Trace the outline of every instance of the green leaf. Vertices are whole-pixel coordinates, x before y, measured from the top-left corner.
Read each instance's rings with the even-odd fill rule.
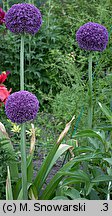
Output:
[[[7,170],[7,174],[6,187],[6,200],[13,200],[12,188],[11,183],[11,179],[9,167],[8,165]]]
[[[103,141],[102,137],[99,132],[97,132],[93,130],[87,129],[89,130],[83,130],[79,132],[76,133],[74,137],[76,138],[85,137],[93,137],[98,139],[103,143],[104,143],[104,139]]]
[[[94,152],[95,150],[96,149],[90,146],[80,146],[76,148],[75,149],[75,153],[80,153],[85,152],[83,153],[90,152]]]
[[[51,150],[46,158],[43,163],[34,181],[35,186],[37,189],[38,193],[39,193],[45,181],[45,178],[46,180],[48,174],[56,161],[69,147],[67,147],[67,145],[60,148],[59,147],[61,143],[61,142],[68,132],[73,120],[74,120],[75,117],[73,116],[70,122],[67,123],[64,130],[63,130],[54,146]]]
[[[36,177],[34,181],[34,184],[37,189],[38,192],[38,194],[45,180],[45,177],[48,169],[51,163],[51,161],[52,161],[55,154],[59,146],[56,144],[55,144],[53,148],[51,150],[48,155],[45,159],[41,166],[41,168],[40,168]]]
[[[22,200],[23,198],[23,189],[21,188],[17,198],[17,200]],[[29,183],[27,185],[27,191],[28,191],[30,187],[30,186],[33,184]]]
[[[28,183],[32,183],[33,173],[33,161],[32,163],[33,157],[33,150],[32,153],[28,155],[27,160],[27,179]],[[13,190],[14,198],[15,199],[20,199],[18,200],[22,199],[22,189],[21,191],[22,183],[22,178],[19,178],[18,181],[17,180]]]
[[[85,185],[86,196],[89,195],[94,185],[93,183],[89,182],[88,181]]]
[[[61,144],[58,149],[55,155],[54,156],[52,161],[46,173],[45,179],[46,177],[55,163],[61,155],[71,147],[71,146],[65,144]]]
[[[57,196],[52,199],[53,200],[70,200],[65,196]]]
[[[53,195],[57,187],[60,182],[64,177],[66,172],[69,172],[73,165],[74,167],[75,163],[79,162],[79,163],[83,161],[87,161],[89,160],[99,158],[97,159],[101,158],[101,156],[96,154],[88,154],[90,155],[86,155],[80,156],[76,158],[71,161],[70,161],[61,168],[51,180],[47,186],[46,187],[42,194],[39,198],[39,199],[46,200],[52,199],[52,195]],[[72,178],[72,180],[79,182],[79,180],[75,178]]]
[[[103,106],[100,102],[98,103],[101,109],[106,116],[110,121],[111,123],[112,119],[112,113],[107,107],[107,105],[106,107],[103,103]]]
[[[29,188],[28,193],[28,197],[29,195],[30,200],[38,200],[37,190],[36,189],[34,185],[31,185]]]
[[[75,184],[76,183],[80,183],[79,180],[73,177],[66,177],[64,181],[63,182],[63,188],[65,186],[69,186]]]
[[[92,153],[86,154],[86,153],[76,157],[73,159],[74,163],[77,162],[88,161],[94,159],[101,159],[102,158],[102,154],[98,152],[99,153],[95,152],[97,153]]]
[[[22,183],[22,179],[20,177],[16,182],[15,186],[13,188],[13,194],[14,200],[17,200],[20,192],[21,191]]]
[[[32,153],[28,155],[27,160],[27,181],[30,183],[32,183],[33,175],[33,157],[34,153],[32,150]]]
[[[91,145],[92,143],[92,145],[95,149],[99,149],[99,146],[101,149],[101,143],[97,142],[96,143],[96,139],[92,138],[89,137],[88,139],[90,143]]]
[[[106,131],[112,131],[112,125],[103,125],[105,126],[100,126],[95,129],[98,129]]]
[[[63,175],[70,176],[74,177],[75,180],[81,182],[90,182],[90,177],[82,170],[76,170],[78,171],[73,172],[75,171],[71,172],[59,172]]]
[[[21,189],[17,198],[17,200],[22,200],[23,198],[23,190]]]
[[[37,188],[38,192],[39,192],[42,186],[45,181],[45,180],[51,169],[52,168],[56,161],[64,152],[70,148],[70,146],[65,144],[61,144],[59,147],[56,143],[55,145],[51,150],[43,163],[34,181],[35,187]]]
[[[10,168],[10,173],[12,181],[13,180],[17,180],[18,176],[18,170],[16,158],[16,154],[15,154],[13,146],[9,137],[8,138],[8,134],[6,132],[5,128],[3,124],[0,124],[0,148],[2,148],[7,156],[8,160],[8,164]]]
[[[104,173],[101,167],[99,166],[93,166],[92,164],[91,171],[91,172],[93,176],[93,178],[96,178],[98,176],[103,176],[104,174]],[[103,161],[103,158],[102,159]]]
[[[112,176],[106,175],[102,175],[104,176],[98,176],[91,181],[93,183],[103,182],[106,181],[107,182],[108,181],[112,181]]]
[[[52,195],[53,195],[59,183],[62,179],[64,176],[59,172],[62,171],[62,172],[67,171],[69,171],[72,166],[74,165],[74,161],[73,160],[69,162],[63,166],[60,170],[60,171],[58,171],[55,176],[54,176],[46,187],[39,199],[43,200],[47,200],[52,199]]]
[[[69,188],[68,190],[63,193],[67,196],[68,196],[73,200],[81,198],[80,193],[79,191],[73,188]]]
[[[90,200],[100,200],[100,199],[97,192],[95,191],[97,190],[92,189],[89,195],[90,196]]]
[[[103,158],[104,161],[107,161],[111,166],[112,164],[112,158]]]

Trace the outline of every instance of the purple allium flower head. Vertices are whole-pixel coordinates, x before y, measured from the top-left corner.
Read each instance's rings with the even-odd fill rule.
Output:
[[[76,33],[76,39],[80,48],[85,50],[94,51],[102,51],[107,48],[106,47],[106,46],[108,42],[108,33],[107,29],[103,26],[97,23],[91,22],[89,22],[80,27]]]
[[[38,8],[31,4],[25,3],[22,3],[18,4],[14,4],[8,11],[5,16],[6,27],[12,32],[16,34],[23,33],[28,33],[32,35],[34,35],[39,30],[42,23],[42,19],[40,11]]]
[[[25,122],[28,121],[33,120],[36,116],[39,109],[39,102],[35,95],[27,91],[22,90],[17,92],[16,92],[10,95],[6,101],[5,107],[5,111],[7,116],[12,122],[20,124]]]

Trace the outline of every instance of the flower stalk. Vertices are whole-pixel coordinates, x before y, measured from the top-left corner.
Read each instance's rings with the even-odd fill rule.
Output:
[[[88,94],[89,98],[88,109],[88,126],[91,130],[92,128],[92,122],[93,112],[92,97],[92,87],[93,89],[92,84],[92,52],[90,52],[89,55],[88,66],[88,70],[89,84],[89,90]]]
[[[22,34],[21,37],[21,44],[20,57],[20,89],[23,90],[24,90],[24,34]]]
[[[22,123],[21,126],[21,144],[20,142],[21,148],[21,166],[22,178],[22,182],[23,196],[23,200],[27,200],[27,171],[26,152],[25,133],[25,123]],[[20,89],[23,90],[24,90],[24,34],[22,34],[21,37],[21,43],[20,58]]]
[[[28,199],[27,196],[27,170],[26,155],[26,144],[25,129],[25,124],[24,122],[21,126],[21,166],[22,180],[22,184],[23,196],[23,200],[27,200]]]

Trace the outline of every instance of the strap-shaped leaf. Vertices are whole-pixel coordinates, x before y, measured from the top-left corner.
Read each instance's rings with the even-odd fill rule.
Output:
[[[93,183],[103,182],[112,181],[112,176],[106,175],[102,175],[104,176],[98,176],[92,180],[92,184]]]
[[[103,106],[100,102],[98,103],[101,109],[106,116],[109,120],[111,123],[112,121],[112,113],[108,108],[108,107],[103,104]]]
[[[56,144],[50,152],[48,156],[45,160],[41,167],[39,172],[34,182],[35,186],[37,189],[39,191],[44,183],[51,169],[60,156],[66,151],[70,148],[70,146],[65,144],[61,144],[57,150],[58,145]]]
[[[90,154],[88,155],[83,155],[75,158],[71,161],[70,161],[61,168],[51,180],[49,183],[46,187],[39,199],[43,200],[47,200],[52,199],[52,195],[53,195],[59,183],[64,177],[66,172],[69,172],[73,165],[74,167],[75,163],[79,162],[79,163],[83,161],[89,161],[93,159],[97,159],[95,158],[99,159],[103,157],[102,156],[98,154]],[[73,178],[72,179],[73,181]]]
[[[55,143],[53,147],[44,161],[34,181],[35,187],[37,188],[38,194],[43,185],[47,176],[50,171],[52,167],[56,161],[61,155],[65,151],[67,150],[66,147],[62,150],[65,150],[61,152],[59,146],[60,146],[61,142],[66,135],[74,119],[74,115],[70,122],[67,123],[64,130],[63,130],[58,139],[57,143]],[[59,151],[58,149],[59,148]]]
[[[7,173],[6,186],[6,200],[13,200],[12,188],[11,183],[11,179],[9,167],[8,165],[7,169]]]
[[[105,141],[100,134],[100,133],[93,130],[87,129],[89,130],[83,130],[79,132],[77,132],[74,136],[75,138],[86,137],[91,137],[96,138],[103,143],[105,143]]]

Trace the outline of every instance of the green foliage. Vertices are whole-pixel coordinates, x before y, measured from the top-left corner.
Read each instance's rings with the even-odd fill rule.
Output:
[[[36,178],[34,182],[32,183],[33,174],[32,170],[32,166],[33,154],[28,156],[28,178],[29,186],[28,184],[29,198],[32,199],[65,199],[105,199],[110,194],[111,188],[108,187],[108,183],[112,181],[112,172],[111,167],[112,163],[111,148],[111,139],[109,140],[111,134],[108,134],[112,131],[112,127],[105,129],[105,125],[104,128],[100,129],[89,130],[85,130],[77,132],[72,138],[71,143],[69,139],[70,146],[73,142],[73,138],[79,139],[79,144],[73,145],[75,158],[69,162],[64,165],[56,174],[47,185],[45,190],[42,190],[42,187],[50,170],[55,162],[61,154],[69,148],[66,144],[64,148],[63,151],[61,147],[59,150],[57,144],[52,148],[39,171]],[[21,187],[21,183],[20,178],[14,188],[15,199],[21,199],[22,195]],[[111,113],[107,107],[99,103],[101,109],[111,122]],[[83,140],[82,137],[87,138],[87,140]]]
[[[83,112],[81,120],[79,124],[80,124],[81,128],[85,125],[86,118],[87,112],[86,114],[87,106],[87,95],[85,91],[84,92],[84,87],[80,82],[76,84],[73,84],[71,88],[68,86],[63,86],[62,92],[61,90],[60,93],[57,94],[52,104],[53,113],[56,118],[58,119],[58,124],[60,121],[62,125],[70,119],[73,115],[73,113],[76,117],[76,119],[77,119],[82,109],[83,108],[84,108],[84,112]],[[79,99],[80,97],[80,101]]]
[[[12,181],[13,181],[17,180],[18,176],[18,170],[17,166],[16,155],[13,148],[11,143],[10,140],[3,136],[5,135],[1,133],[1,130],[0,132],[0,199],[6,198],[5,197],[5,188],[6,182],[7,170],[7,166],[11,167],[10,168],[11,176]]]
[[[34,37],[25,35],[25,89],[30,91],[36,94],[40,102],[40,110],[47,113],[41,111],[37,119],[38,123],[37,130],[37,143],[42,145],[44,153],[49,145],[51,150],[43,163],[33,182],[33,153],[28,155],[27,163],[28,183],[28,191],[30,199],[91,199],[111,199],[112,164],[112,145],[111,141],[112,137],[112,126],[108,124],[111,118],[111,111],[107,112],[112,106],[112,98],[111,93],[112,83],[111,66],[112,58],[112,30],[111,17],[112,5],[110,0],[100,0],[96,1],[92,0],[80,0],[82,1],[74,0],[41,0],[37,1],[31,1],[40,8],[43,16],[43,24],[39,32]],[[104,25],[108,29],[109,35],[109,42],[106,50],[102,53],[95,52],[93,58],[93,92],[94,114],[93,118],[94,122],[94,130],[86,130],[87,103],[88,101],[87,95],[88,87],[88,53],[79,49],[78,45],[75,39],[76,32],[79,27],[88,21],[97,22]],[[0,26],[1,44],[0,42],[1,71],[10,70],[11,72],[6,82],[8,89],[11,87],[13,92],[19,90],[19,67],[20,36],[11,34],[4,26]],[[14,197],[14,199],[22,199],[21,178],[18,178],[18,174],[17,165],[15,161],[15,154],[10,142],[1,138],[0,141],[0,174],[0,192],[1,190],[0,199],[5,198],[5,194],[6,167],[10,164],[10,173],[8,169],[7,199]],[[75,128],[73,136],[71,140],[63,139],[68,143],[60,150],[56,144],[53,146],[54,141],[57,137],[57,133],[74,114],[78,120],[82,109],[84,108],[81,118]],[[74,158],[63,166],[50,181],[44,189],[44,184],[49,173],[54,164],[57,160],[69,147],[69,143],[74,148],[72,151]],[[22,1],[12,0],[4,3],[3,8],[7,11],[10,6],[15,3],[19,3]],[[17,134],[12,134],[13,141],[17,140],[17,144],[20,138]],[[28,137],[32,133],[28,124],[27,141],[30,142]],[[53,111],[53,115],[48,114],[49,111]],[[76,128],[81,129],[76,133]],[[17,178],[16,184],[12,184]],[[102,102],[99,107],[98,101]],[[1,112],[1,119],[3,113],[3,109]],[[7,126],[10,130],[9,122]],[[11,183],[14,187],[11,188]]]
[[[111,5],[110,1],[96,1],[91,0],[88,4],[87,0],[83,1],[69,0],[60,1],[56,0],[54,1],[46,0],[48,1],[41,0],[33,2],[40,8],[43,16],[43,24],[38,34],[34,37],[26,35],[25,42],[25,77],[26,89],[30,90],[36,94],[40,101],[41,107],[42,109],[49,108],[52,103],[52,101],[56,94],[63,90],[64,86],[67,86],[71,88],[72,84],[77,84],[79,80],[83,78],[83,82],[86,86],[87,80],[87,53],[79,49],[77,44],[75,40],[75,34],[78,28],[83,24],[90,21],[98,22],[106,26],[109,32],[109,43],[107,49],[102,53],[95,53],[94,61],[95,83],[94,90],[96,93],[96,95],[102,92],[100,95],[104,101],[103,93],[105,90],[105,86],[107,81],[106,77],[101,78],[105,73],[110,76],[112,58],[111,53],[111,47],[112,42],[111,33],[112,32],[111,25]],[[1,70],[10,70],[11,72],[10,78],[8,79],[6,83],[8,87],[12,87],[13,92],[19,90],[19,57],[20,41],[20,37],[14,35],[5,29],[1,34],[0,54],[1,58]],[[9,1],[10,7],[15,1],[11,0],[13,1]],[[108,79],[108,86],[110,90],[111,87]],[[108,97],[111,95],[107,92]],[[6,10],[9,7],[5,7]],[[101,88],[98,88],[100,84]]]
[[[89,130],[82,130],[78,132],[74,135],[74,139],[78,139],[78,144],[75,146],[73,151],[75,156],[73,160],[74,160],[74,165],[69,172],[61,172],[61,174],[66,176],[66,178],[62,180],[61,184],[60,184],[56,194],[56,196],[63,196],[67,198],[68,199],[75,199],[68,195],[65,193],[72,188],[76,190],[75,193],[79,193],[80,198],[89,199],[97,199],[95,200],[102,199],[106,199],[108,200],[112,198],[111,196],[112,184],[111,186],[112,178],[112,158],[111,154],[112,150],[112,145],[111,141],[112,137],[112,127],[108,128],[105,131],[105,125],[103,128],[103,125],[101,129]],[[111,123],[111,118],[112,114],[108,108],[100,103],[99,104],[101,109],[109,120]],[[86,138],[85,140],[82,138]]]
[[[33,161],[34,149],[28,154],[27,161],[27,180],[28,184],[27,186],[29,197],[34,198],[34,197],[38,198],[37,197],[41,199],[40,197],[42,196],[43,192],[43,185],[44,185],[48,175],[50,172],[53,166],[60,156],[66,152],[70,147],[70,145],[66,145],[62,144],[61,146],[61,141],[56,142],[45,159],[42,164],[34,180],[33,179]],[[22,198],[22,194],[23,192],[21,188],[21,178],[18,178],[16,182],[15,186],[13,189],[13,193],[14,199],[20,199]],[[53,190],[52,185],[48,184],[48,186],[52,189],[52,193],[54,193],[57,185],[57,183],[56,184]],[[67,132],[65,133],[63,133],[63,137],[67,135],[66,134],[68,131],[70,129],[66,126],[64,131]],[[11,186],[9,181],[9,188],[7,189],[9,192],[10,193]],[[61,178],[57,179],[56,177],[56,182],[58,182],[59,184],[59,179],[61,180],[62,176]],[[72,122],[73,121],[71,121],[68,123],[70,128]],[[68,171],[71,166],[71,164],[69,168],[69,163],[68,166]],[[36,188],[36,192],[35,190]]]
[[[42,188],[45,183],[46,179],[52,168],[60,156],[64,154],[70,147],[70,145],[62,144],[61,146],[61,142],[58,141],[58,143],[55,143],[50,151],[48,155],[45,159],[37,174],[36,178],[34,180],[33,173],[33,163],[34,149],[28,154],[27,161],[27,175],[28,187],[29,198],[36,198],[41,196],[43,192],[43,188]],[[7,167],[9,164],[10,168],[10,171],[8,167],[8,174],[6,188],[6,198],[8,199],[12,199],[13,196],[15,200],[16,199],[22,199],[22,194],[23,192],[21,188],[21,177],[20,177],[16,175],[16,179],[13,177],[15,177],[14,174],[16,172],[16,168],[13,160],[13,166],[11,166],[11,163],[9,159],[7,162]],[[5,144],[3,141],[3,146],[5,146],[5,150],[8,149],[7,155],[9,155],[9,154],[11,150],[11,157],[12,159],[13,154],[15,159],[15,155],[12,146],[9,145],[10,144],[11,144],[9,139]],[[72,121],[69,122],[69,127],[66,126],[64,131],[63,136],[64,137],[68,131]],[[11,170],[12,172],[12,176],[10,172]],[[55,190],[55,189],[56,185],[54,188],[54,192]],[[52,190],[53,194],[54,193],[53,191],[53,187]],[[13,183],[13,179],[14,181],[14,186]],[[1,161],[2,163],[4,162],[2,161]],[[12,184],[13,186],[13,187],[11,186]],[[7,145],[8,143],[8,146],[5,145]],[[69,170],[69,165],[68,168]]]

